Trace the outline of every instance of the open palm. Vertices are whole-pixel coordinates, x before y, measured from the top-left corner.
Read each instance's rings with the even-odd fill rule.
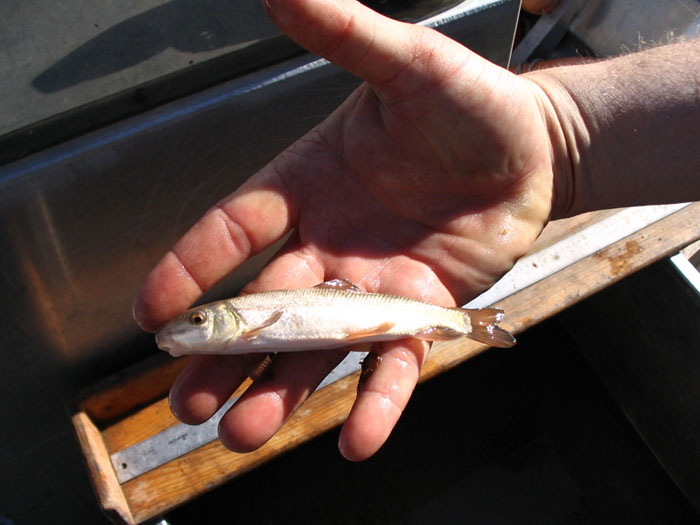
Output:
[[[490,286],[528,250],[550,215],[553,173],[547,99],[535,84],[507,73],[432,30],[391,21],[350,0],[281,0],[267,3],[272,17],[291,38],[366,80],[329,118],[277,157],[238,190],[210,210],[175,246],[149,275],[138,297],[134,313],[143,327],[153,330],[193,303],[206,290],[253,254],[262,250],[292,230],[294,234],[281,252],[245,290],[307,287],[332,278],[346,278],[367,291],[398,294],[448,306],[463,303]],[[343,351],[286,353],[273,361],[273,373],[251,387],[222,420],[219,428],[223,443],[237,451],[251,450],[265,443],[343,356]],[[374,453],[388,436],[410,396],[429,347],[423,341],[409,340],[381,344],[382,362],[363,387],[341,434],[340,449],[349,459],[363,459]],[[173,410],[183,421],[198,424],[212,415],[244,378],[250,364],[246,356],[203,356],[193,360],[177,381],[170,396]]]

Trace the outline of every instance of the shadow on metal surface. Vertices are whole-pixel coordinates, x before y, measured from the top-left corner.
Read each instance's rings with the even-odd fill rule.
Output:
[[[123,70],[138,64],[170,48],[184,52],[195,53],[230,46],[236,46],[273,37],[281,33],[264,15],[258,2],[229,2],[225,0],[174,0],[129,18],[118,24],[106,29],[96,37],[86,42],[36,77],[31,85],[42,92],[47,93],[57,92],[77,84]]]

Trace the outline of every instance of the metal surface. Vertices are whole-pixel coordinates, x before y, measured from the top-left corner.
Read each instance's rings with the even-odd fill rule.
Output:
[[[695,24],[700,14],[700,0],[597,0],[586,3],[580,14],[571,22],[570,31],[577,40],[596,55],[601,57],[612,56],[632,52],[650,46],[668,43],[674,41]]]
[[[483,307],[491,305],[503,298],[529,286],[683,208],[688,204],[625,209],[519,261],[514,268],[489,290],[465,306],[469,307]],[[152,437],[112,455],[111,459],[119,480],[123,483],[210,442],[217,438],[218,421],[236,400],[232,399],[209,420],[205,424],[197,426],[179,424]],[[358,354],[352,353],[319,385],[319,389],[359,370],[364,353]]]
[[[63,403],[85,386],[157,351],[150,335],[141,333],[131,319],[131,302],[142,279],[164,252],[208,207],[234,189],[271,158],[331,112],[359,82],[353,76],[306,55],[251,74],[121,122],[0,168],[0,253],[2,258],[0,288],[5,306],[0,326],[3,365],[0,369],[0,416],[4,425],[0,458],[0,509],[9,519],[31,523],[55,521],[57,514],[71,516],[71,521],[91,520],[98,515]],[[453,16],[440,29],[493,61],[506,64],[519,2],[475,0],[465,2],[462,16]],[[233,293],[257,272],[269,252],[246,264],[213,292],[210,297]],[[40,506],[27,500],[38,492],[42,494]],[[42,465],[41,476],[32,466]]]
[[[25,143],[46,130],[37,130],[36,123],[52,118],[66,121],[66,112],[76,112],[82,119],[67,119],[74,128],[88,119],[96,123],[113,111],[112,117],[124,116],[124,111],[139,111],[172,95],[169,91],[204,87],[209,75],[205,64],[219,61],[219,81],[232,68],[232,62],[221,64],[220,57],[244,52],[251,63],[255,58],[245,51],[279,37],[280,32],[264,13],[261,3],[256,0],[229,2],[219,0],[177,1],[147,0],[136,2],[91,2],[72,9],[63,1],[28,0],[7,0],[0,5],[0,34],[4,36],[0,64],[0,109],[5,117],[0,125],[0,136],[19,129],[34,133],[19,133]],[[89,112],[89,104],[97,104],[103,114]],[[277,60],[284,58],[285,49],[280,41]],[[63,28],[58,39],[53,27]],[[0,137],[0,151],[8,144]],[[53,134],[61,134],[61,129],[52,129]],[[167,82],[156,82],[165,76]]]
[[[66,9],[72,0],[8,0],[0,4],[0,92],[4,93],[0,101],[0,165],[86,132],[247,73],[302,54],[303,50],[283,35],[266,15],[259,0],[189,0],[125,2],[91,2],[76,9]],[[366,2],[389,16],[410,21],[421,20],[461,2],[457,0],[383,0]],[[59,34],[49,28],[69,26]]]
[[[531,29],[521,40],[513,51],[511,62],[515,64],[523,64],[536,58],[548,57],[554,50],[568,31],[569,25],[573,19],[580,11],[584,5],[592,3],[588,0],[562,0],[552,11],[540,17]]]

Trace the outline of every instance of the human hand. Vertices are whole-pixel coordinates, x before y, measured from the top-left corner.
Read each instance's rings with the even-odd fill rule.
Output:
[[[528,249],[549,218],[552,199],[554,164],[549,101],[537,86],[481,59],[459,44],[431,30],[386,19],[352,0],[268,0],[266,7],[280,28],[303,46],[366,80],[330,117],[282,153],[228,197],[209,210],[155,267],[142,286],[133,311],[140,325],[152,331],[191,305],[201,294],[251,256],[295,229],[291,240],[244,291],[308,287],[332,278],[346,278],[366,291],[397,294],[447,306],[462,304],[489,287]],[[235,451],[250,451],[265,443],[343,357],[342,350],[278,354],[266,379],[253,384],[221,420],[219,431],[223,444]],[[369,457],[384,443],[410,397],[430,347],[424,341],[408,340],[379,344],[374,350],[382,355],[382,363],[366,381],[340,434],[339,448],[344,456],[355,461]],[[249,365],[247,356],[195,356],[172,388],[171,405],[175,414],[186,423],[202,423],[214,413],[244,379]]]

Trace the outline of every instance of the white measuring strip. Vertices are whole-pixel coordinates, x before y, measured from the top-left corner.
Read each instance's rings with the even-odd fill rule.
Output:
[[[488,306],[551,275],[681,209],[689,204],[678,204],[624,209],[582,230],[522,259],[500,280],[489,290],[467,304],[466,307],[475,308]],[[233,397],[217,413],[204,424],[197,426],[179,424],[112,455],[111,461],[120,483],[124,483],[204,445],[216,439],[219,421],[223,415],[235,402]],[[317,388],[322,388],[359,370],[364,353],[350,353]]]

